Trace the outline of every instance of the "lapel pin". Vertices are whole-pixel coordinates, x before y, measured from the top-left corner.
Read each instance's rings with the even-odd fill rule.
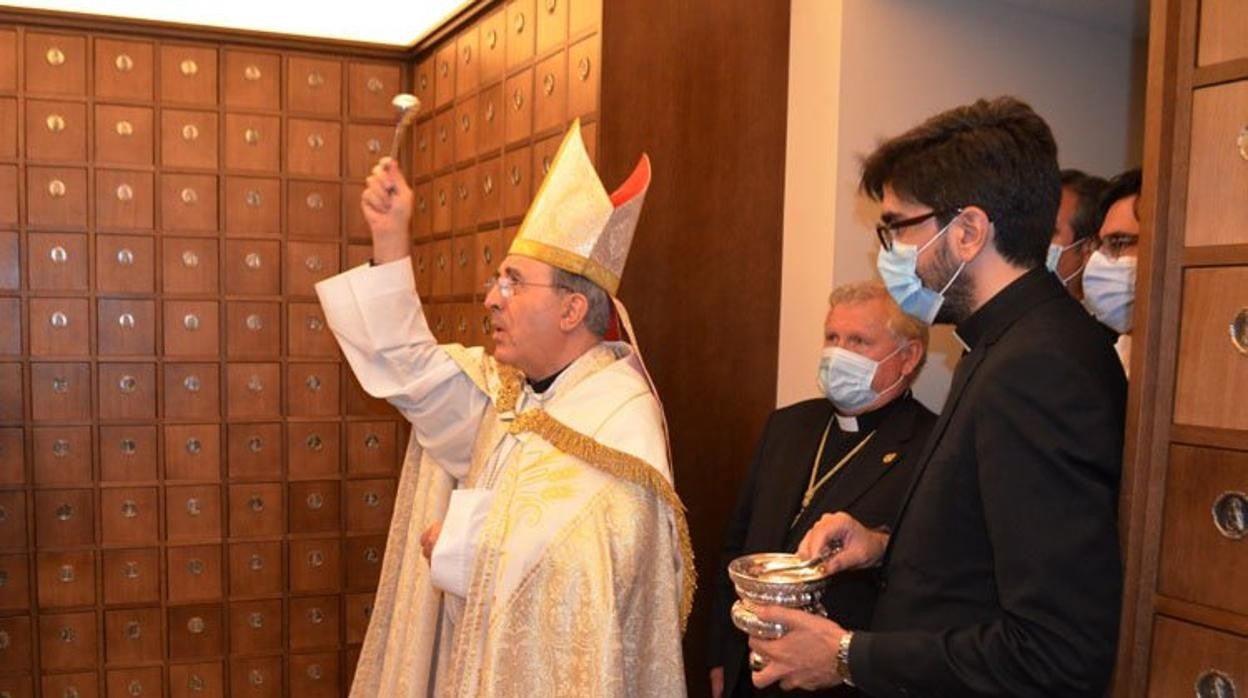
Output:
[[[896,452],[887,452],[882,458],[882,463],[885,465],[890,465],[897,459],[898,455]]]

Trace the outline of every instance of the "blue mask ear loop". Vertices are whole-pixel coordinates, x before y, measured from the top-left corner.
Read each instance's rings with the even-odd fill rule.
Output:
[[[1068,285],[1071,280],[1077,276],[1081,275],[1087,264],[1086,258],[1079,268],[1066,277],[1059,279],[1064,287]],[[1069,245],[1061,248],[1063,254],[1067,251],[1085,243],[1092,238],[1086,237]],[[1060,261],[1060,254],[1059,256],[1059,263]]]

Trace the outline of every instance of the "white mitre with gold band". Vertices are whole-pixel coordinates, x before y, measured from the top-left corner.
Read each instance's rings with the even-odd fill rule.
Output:
[[[508,253],[532,258],[587,278],[615,298],[651,177],[649,158],[643,153],[631,176],[612,194],[607,193],[584,146],[578,118],[570,127]]]

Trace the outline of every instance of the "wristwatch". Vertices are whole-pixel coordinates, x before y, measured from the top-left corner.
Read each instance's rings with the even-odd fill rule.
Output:
[[[845,684],[852,687],[855,686],[851,676],[849,661],[849,654],[853,635],[853,631],[844,633],[840,639],[836,656],[836,668],[837,674],[841,677]]]

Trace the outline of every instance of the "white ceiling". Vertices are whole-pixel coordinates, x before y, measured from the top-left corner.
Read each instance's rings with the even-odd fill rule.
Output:
[[[469,4],[473,0],[370,0],[366,3],[319,0],[291,3],[268,0],[35,0],[5,3],[9,6],[137,19],[274,33],[402,47],[411,46]]]

